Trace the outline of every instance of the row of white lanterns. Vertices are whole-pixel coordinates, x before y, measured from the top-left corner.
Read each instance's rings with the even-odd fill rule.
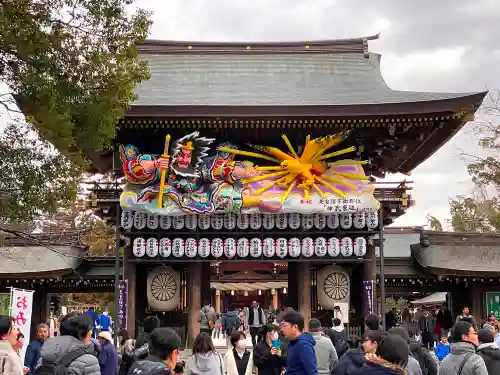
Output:
[[[302,239],[296,238],[266,238],[262,240],[258,238],[228,238],[224,239],[220,238],[202,238],[198,241],[194,238],[177,238],[171,239],[166,237],[159,239],[138,237],[133,240],[133,254],[140,258],[147,256],[153,258],[160,256],[164,258],[172,256],[178,258],[184,257],[193,258],[197,257],[206,258],[210,256],[217,258],[225,257],[230,258],[237,256],[241,258],[251,257],[256,258],[263,256],[269,258],[276,256],[280,258],[290,257],[295,258],[300,256],[309,257],[315,256],[320,257],[328,256],[337,257],[341,255],[345,257],[355,256],[362,257],[366,254],[367,240],[363,237],[352,238],[348,237],[338,238],[332,237],[328,239],[321,237],[314,239],[307,237]]]
[[[160,216],[141,212],[123,211],[121,217],[121,225],[123,229],[128,230],[135,228],[141,230],[147,228],[153,230],[159,228],[165,230],[171,229],[180,230],[186,228],[190,230],[206,230],[210,228],[217,230],[232,230],[236,228],[243,230],[249,229],[258,230],[262,228],[268,230],[277,229],[282,230],[287,228],[308,230],[315,228],[321,230],[325,228],[334,229],[340,228],[345,229],[353,228],[358,229],[375,229],[378,225],[378,213],[336,214],[329,215],[319,214],[300,214],[296,213],[284,214],[223,214],[201,215],[167,216]]]

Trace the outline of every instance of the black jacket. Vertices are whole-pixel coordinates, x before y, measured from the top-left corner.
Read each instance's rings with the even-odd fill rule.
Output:
[[[491,346],[493,344],[483,344],[478,346],[477,354],[482,357],[486,365],[489,374],[500,374],[500,349],[495,347]]]
[[[414,339],[410,339],[409,344],[409,348],[412,355],[418,362],[422,371],[422,375],[438,375],[438,370],[436,362],[428,350],[419,342]]]
[[[337,352],[338,357],[340,358],[346,353],[349,348],[347,344],[345,329],[339,332],[334,329],[331,329],[327,332],[328,338],[329,336]]]
[[[332,372],[332,375],[353,375],[357,373],[366,361],[365,357],[365,353],[360,349],[349,349],[339,360],[337,364]]]
[[[279,375],[283,368],[286,363],[286,360],[283,356],[283,349],[282,352],[282,356],[280,357],[271,354],[271,349],[265,340],[261,340],[256,346],[253,353],[253,357],[254,365],[257,367],[259,375]]]
[[[143,360],[141,360],[134,362],[128,372],[128,375],[135,375],[139,374],[144,375],[172,375],[171,370],[165,366],[159,358],[154,356],[149,356]]]

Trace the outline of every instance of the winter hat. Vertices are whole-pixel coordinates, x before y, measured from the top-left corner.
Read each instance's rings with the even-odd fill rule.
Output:
[[[478,331],[478,338],[480,343],[493,343],[494,341],[494,336],[492,330],[486,329],[483,328]]]
[[[388,332],[388,334],[396,335],[400,337],[407,343],[409,342],[410,337],[408,331],[405,327],[399,326],[400,327],[395,327],[391,328]]]
[[[385,360],[393,364],[396,364],[405,367],[408,361],[409,353],[409,349],[408,344],[403,338],[398,335],[394,334],[388,334],[382,341],[378,346],[377,354]]]
[[[111,343],[113,343],[113,339],[109,331],[103,331],[98,334],[98,337],[105,339]]]

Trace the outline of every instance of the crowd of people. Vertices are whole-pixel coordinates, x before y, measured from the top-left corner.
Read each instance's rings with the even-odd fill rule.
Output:
[[[365,318],[365,330],[363,337],[347,336],[341,320],[335,317],[332,328],[324,329],[318,319],[309,320],[307,332],[304,316],[290,308],[269,319],[255,303],[251,317],[244,319],[236,312],[239,323],[231,326],[227,321],[222,335],[227,335],[228,348],[224,355],[216,350],[212,338],[216,316],[207,306],[200,319],[200,332],[194,341],[192,353],[185,363],[181,360],[181,338],[174,330],[160,326],[160,320],[156,316],[147,317],[142,324],[143,330],[136,340],[129,338],[126,329],[117,333],[118,345],[114,343],[112,334],[108,331],[95,332],[92,314],[70,313],[60,320],[60,335],[49,339],[49,327],[41,323],[36,330],[36,338],[28,345],[23,365],[19,355],[24,339],[11,316],[0,316],[0,375],[170,375],[175,374],[200,375],[408,375],[500,375],[500,325],[492,315],[480,326],[465,307],[448,331],[440,331],[441,338],[432,351],[423,338],[420,325],[404,321],[383,330],[378,316],[370,315]],[[249,348],[246,333],[252,326],[252,344]]]

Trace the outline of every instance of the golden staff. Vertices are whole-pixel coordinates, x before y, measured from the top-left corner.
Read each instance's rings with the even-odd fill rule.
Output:
[[[158,208],[161,209],[162,207],[162,203],[164,188],[166,176],[167,168],[165,168],[161,170],[161,175],[158,200],[157,198]],[[163,155],[162,153],[161,157],[163,158],[167,158],[170,156],[168,155],[170,140],[170,134],[167,134],[166,136]]]

